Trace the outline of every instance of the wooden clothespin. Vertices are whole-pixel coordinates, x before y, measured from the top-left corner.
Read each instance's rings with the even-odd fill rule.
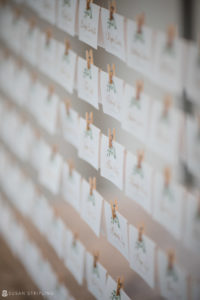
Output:
[[[138,228],[138,241],[141,242],[142,242],[142,238],[144,231],[144,225],[140,225]]]
[[[70,44],[69,40],[66,39],[65,42],[65,55],[67,56],[69,54]]]
[[[72,175],[72,173],[74,168],[74,164],[73,160],[68,160],[69,174],[71,177]]]
[[[90,192],[90,195],[93,195],[93,190],[96,190],[96,177],[91,178],[93,177],[89,177]]]
[[[172,270],[174,265],[175,258],[175,254],[173,250],[169,250],[168,253],[168,270]]]
[[[113,128],[113,133],[111,133],[111,129],[109,127],[108,131],[109,143],[109,148],[112,148],[113,144],[112,145],[113,139],[115,142],[115,128]]]
[[[138,156],[137,154],[138,159],[137,164],[137,168],[140,169],[141,167],[142,162],[144,158],[144,150],[138,150]]]
[[[113,82],[113,76],[115,76],[115,64],[112,64],[112,69],[110,64],[107,65],[107,69],[109,76],[109,83],[112,84]]]
[[[118,209],[118,204],[116,199],[113,204],[112,200],[110,204],[111,204],[112,216],[112,218],[115,219],[116,217],[116,212]]]
[[[93,65],[93,53],[92,49],[88,50],[90,51],[86,50],[86,54],[87,68],[90,69],[91,65],[92,63]]]
[[[113,14],[116,13],[116,1],[115,0],[111,0],[110,2],[109,0],[109,19],[112,20],[113,20]]]
[[[136,83],[136,100],[139,100],[140,98],[140,96],[143,90],[144,84],[142,80],[137,80]]]
[[[167,47],[171,48],[173,45],[174,40],[176,35],[176,29],[175,25],[170,25],[169,27],[168,25],[167,32]]]
[[[172,99],[171,95],[167,94],[165,97],[164,101],[163,112],[163,116],[166,117],[172,104]]]
[[[68,99],[66,99],[65,103],[66,111],[67,115],[71,114],[70,113],[71,101]]]
[[[73,238],[73,242],[72,243],[75,248],[77,241],[78,237],[78,233],[76,232],[75,231]]]
[[[86,10],[89,10],[90,8],[90,3],[93,3],[93,0],[87,0],[86,3]]]
[[[86,112],[86,130],[90,130],[90,124],[94,123],[93,122],[93,112],[90,112],[90,116],[88,112]]]
[[[137,16],[137,33],[140,34],[142,33],[142,27],[144,26],[145,20],[145,14],[143,13]]]
[[[51,29],[47,29],[46,32],[46,46],[48,46],[52,37],[52,33]]]
[[[124,279],[122,278],[123,279],[118,278],[117,281],[117,287],[116,292],[116,296],[120,296],[120,291],[123,287],[124,283]]]
[[[169,186],[171,179],[171,169],[168,167],[167,166],[164,170],[164,181],[165,187],[169,187]]]
[[[94,260],[93,261],[93,268],[96,268],[97,267],[97,263],[99,258],[99,251],[94,251],[93,256]]]

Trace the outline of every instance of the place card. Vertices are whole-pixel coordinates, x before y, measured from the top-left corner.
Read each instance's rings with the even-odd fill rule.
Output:
[[[151,166],[144,161],[143,160],[143,153],[138,153],[138,157],[132,154],[128,150],[126,156],[125,179],[125,193],[127,197],[128,197],[144,208],[147,212],[151,214],[152,212],[152,188],[153,180],[152,182],[153,174],[153,170]]]
[[[83,219],[98,237],[100,236],[102,210],[103,200],[102,196],[94,189],[91,188],[90,185],[87,181],[83,179],[82,183],[81,194],[81,216]]]
[[[117,216],[113,217],[111,205],[106,201],[104,202],[105,214],[105,220],[106,224],[107,238],[110,243],[128,260],[128,228],[127,221],[120,213],[116,211],[116,215]]]
[[[58,3],[58,12],[57,23],[58,27],[72,36],[75,36],[75,30],[77,15],[77,0],[59,0]]]
[[[102,176],[109,180],[114,184],[121,190],[122,190],[123,186],[123,178],[124,158],[124,154],[125,150],[124,147],[115,141],[112,142],[112,146],[110,148],[109,143],[109,138],[106,136],[102,134],[101,143],[101,155],[100,166],[101,176]]]
[[[98,69],[95,65],[91,64],[90,65],[88,69],[88,64],[87,60],[83,59],[80,57],[78,57],[78,64],[77,79],[78,83],[77,84],[78,93],[78,97],[89,103],[97,109],[98,109],[99,105],[98,106],[99,98],[99,71]]]
[[[91,2],[87,3],[87,0],[84,0],[79,2],[79,40],[87,44],[96,49],[97,49],[98,35],[99,17],[100,7],[97,5]]]
[[[125,60],[125,48],[124,29],[124,17],[116,13],[113,14],[112,19],[110,19],[110,13],[109,9],[101,8],[101,21],[103,34],[104,44],[105,49],[110,53],[118,57],[123,60]]]
[[[84,118],[80,118],[80,131],[79,136],[80,138],[78,150],[78,154],[80,158],[86,161],[90,164],[96,169],[98,170],[99,166],[99,156],[100,136],[100,129],[95,126],[92,124],[89,125],[89,128],[87,128],[87,122]]]
[[[155,282],[155,243],[145,235],[143,233],[140,239],[139,230],[140,229],[136,229],[133,225],[129,225],[129,248],[130,266],[133,270],[141,276],[151,288],[154,288]]]
[[[116,300],[130,300],[130,299],[124,291],[123,289],[120,289],[120,292],[118,296],[117,293],[117,282],[114,281],[110,275],[109,274],[107,280],[106,285],[105,296],[105,300],[111,300],[109,299]]]
[[[97,261],[98,262],[94,263],[94,256],[93,256],[88,252],[87,251],[86,260],[86,276],[88,289],[96,299],[100,300],[105,299],[106,280],[106,276],[107,272],[105,268]]]

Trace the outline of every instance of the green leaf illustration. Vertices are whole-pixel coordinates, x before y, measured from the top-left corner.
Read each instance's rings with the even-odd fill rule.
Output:
[[[109,157],[113,156],[114,159],[116,159],[116,150],[114,146],[110,147],[107,149],[107,156]]]

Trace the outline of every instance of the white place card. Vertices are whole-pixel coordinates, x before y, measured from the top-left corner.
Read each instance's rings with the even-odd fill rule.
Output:
[[[89,125],[89,129],[87,129],[87,123],[85,119],[81,118],[80,119],[80,131],[79,136],[80,140],[79,143],[78,154],[80,158],[86,161],[90,164],[96,169],[98,170],[99,166],[99,156],[100,136],[100,129],[95,126],[92,124]]]
[[[119,121],[121,121],[121,117],[122,113],[121,111],[123,100],[123,80],[120,79],[114,76],[112,79],[112,83],[109,82],[109,74],[105,72],[101,71],[100,74],[100,81],[101,97],[103,108],[103,112],[111,116]]]
[[[130,300],[130,299],[124,291],[123,289],[120,289],[120,293],[121,294],[117,295],[117,282],[114,281],[110,275],[109,275],[107,279],[106,285],[105,296],[105,300],[111,300],[109,299],[116,300]]]
[[[122,190],[123,186],[123,179],[124,159],[124,153],[125,151],[124,147],[115,141],[112,142],[112,147],[109,147],[109,138],[106,136],[102,134],[101,143],[101,159],[100,164],[101,176],[102,176],[109,180],[114,184],[121,190]]]
[[[112,208],[110,204],[106,201],[104,202],[105,214],[105,220],[106,224],[107,238],[110,243],[128,260],[129,259],[128,252],[128,228],[127,221],[120,213],[116,211],[116,216],[117,217],[113,218],[112,213]]]
[[[125,175],[125,193],[127,197],[128,197],[144,208],[147,212],[151,214],[152,212],[152,198],[153,170],[151,166],[144,161],[141,162],[141,165],[137,163],[139,158],[128,151],[127,152],[126,158]]]
[[[71,144],[76,148],[78,149],[79,145],[79,117],[77,112],[71,108],[70,109],[68,113],[66,109],[66,108],[63,102],[60,104],[60,108],[61,126],[62,134],[65,140]]]
[[[141,31],[138,31],[138,27],[137,22],[136,22],[129,19],[127,21],[127,62],[128,66],[141,73],[148,76],[152,76],[151,75],[153,64],[153,47],[154,37],[153,30],[150,28],[146,26],[142,26]]]
[[[80,285],[83,283],[84,265],[85,253],[85,249],[83,245],[79,240],[75,240],[71,231],[68,231],[68,242],[67,255],[65,263],[67,268],[68,268],[75,278]]]
[[[180,269],[178,265],[174,263],[173,267],[170,269],[168,266],[168,259],[165,253],[163,253],[160,249],[158,252],[158,267],[159,279],[161,295],[166,298],[170,300],[172,299],[177,300],[184,300],[188,299],[187,294],[187,275],[185,271],[181,269]]]
[[[81,182],[81,176],[77,171],[73,169],[70,171],[69,165],[66,163],[63,164],[62,177],[62,194],[63,198],[79,212],[80,212],[80,200]]]
[[[139,240],[138,228],[137,230],[133,225],[129,225],[129,251],[130,263],[130,267],[142,277],[151,288],[154,288],[155,282],[155,243],[145,235],[143,233],[142,238],[142,240]]]
[[[110,21],[110,13],[108,9],[102,8],[101,9],[101,18],[104,42],[105,49],[110,53],[118,57],[123,60],[125,60],[125,46],[124,27],[124,17],[116,13],[113,14],[113,17]]]
[[[87,10],[87,0],[83,0],[79,2],[79,40],[80,40],[85,43],[96,49],[97,49],[98,35],[99,17],[100,7],[97,5],[93,3],[89,2],[89,6]]]
[[[75,34],[75,30],[77,14],[77,0],[58,0],[58,12],[57,23],[58,27],[72,36],[76,35]]]
[[[94,257],[88,252],[87,251],[86,260],[86,277],[87,281],[88,289],[96,299],[100,300],[105,299],[106,280],[106,276],[107,272],[105,268],[98,262],[96,262],[96,267],[94,264]]]
[[[78,93],[78,97],[82,99],[92,105],[97,109],[98,109],[99,95],[99,71],[97,67],[91,63],[90,68],[88,68],[86,60],[81,58],[82,57],[78,57],[78,64],[77,79],[78,83],[77,84]]]
[[[90,194],[90,187],[89,183],[85,180],[83,179],[82,183],[81,194],[81,216],[83,219],[98,237],[100,236],[101,222],[103,199],[101,195],[95,190],[92,191],[92,194]]]
[[[150,114],[150,107],[151,103],[149,97],[145,94],[142,91],[137,100],[136,93],[136,88],[133,87],[127,84],[126,83],[125,88],[123,100],[122,118],[121,122],[122,124],[122,128],[129,132],[130,133],[135,137],[140,140],[140,141],[145,142],[147,137],[149,124]]]

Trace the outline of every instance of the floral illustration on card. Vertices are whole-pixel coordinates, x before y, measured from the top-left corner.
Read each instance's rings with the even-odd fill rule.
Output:
[[[144,240],[142,239],[141,241],[137,240],[135,246],[135,248],[139,251],[140,250],[144,253],[146,253],[146,248]]]
[[[66,6],[71,7],[71,0],[63,0],[63,6]]]
[[[108,147],[107,152],[107,157],[114,157],[112,158],[116,159],[116,150],[114,146],[110,147]]]
[[[89,9],[85,9],[84,12],[84,18],[90,17],[88,18],[92,19],[92,12],[91,8],[87,8]]]
[[[69,54],[64,53],[63,56],[63,61],[69,64],[70,62]]]
[[[143,180],[144,176],[144,172],[142,167],[138,167],[138,165],[135,165],[133,168],[132,175],[139,175]]]
[[[83,78],[87,78],[92,79],[92,77],[91,68],[86,68],[88,67],[84,68],[83,74]]]
[[[108,93],[113,92],[114,92],[115,95],[117,91],[116,90],[115,84],[112,80],[112,83],[108,82],[107,87],[107,92],[110,92]]]
[[[92,273],[98,277],[96,278],[100,278],[99,269],[97,265],[94,267],[92,267]]]
[[[141,108],[141,104],[139,100],[134,97],[131,97],[129,105],[129,107],[133,107],[134,105],[139,111]]]
[[[165,44],[163,48],[163,54],[165,54],[172,58],[174,58],[176,56],[175,49],[174,45],[172,44],[173,45],[169,44],[171,45]]]
[[[139,42],[143,44],[145,41],[143,32],[140,32],[136,31],[134,35],[134,42]]]
[[[117,27],[116,22],[114,18],[114,16],[111,20],[110,17],[107,22],[108,28],[111,29],[115,29],[116,31]]]
[[[111,222],[114,226],[116,224],[118,228],[120,228],[120,224],[118,216],[115,216],[114,219],[111,215]]]
[[[78,254],[79,250],[78,252],[78,247],[76,241],[73,241],[71,245],[71,249],[72,249],[74,253]]]
[[[169,279],[169,285],[171,281],[173,282],[177,282],[178,280],[178,276],[174,266],[173,268],[167,268],[166,275],[168,281]]]
[[[88,202],[92,203],[93,206],[95,206],[95,198],[94,194],[91,195],[90,193],[87,198]]]
[[[121,300],[121,295],[119,294],[118,296],[116,290],[113,290],[111,296],[111,300]]]
[[[91,127],[90,129],[86,129],[84,133],[84,137],[87,138],[91,138],[89,139],[93,140],[93,135]]]

